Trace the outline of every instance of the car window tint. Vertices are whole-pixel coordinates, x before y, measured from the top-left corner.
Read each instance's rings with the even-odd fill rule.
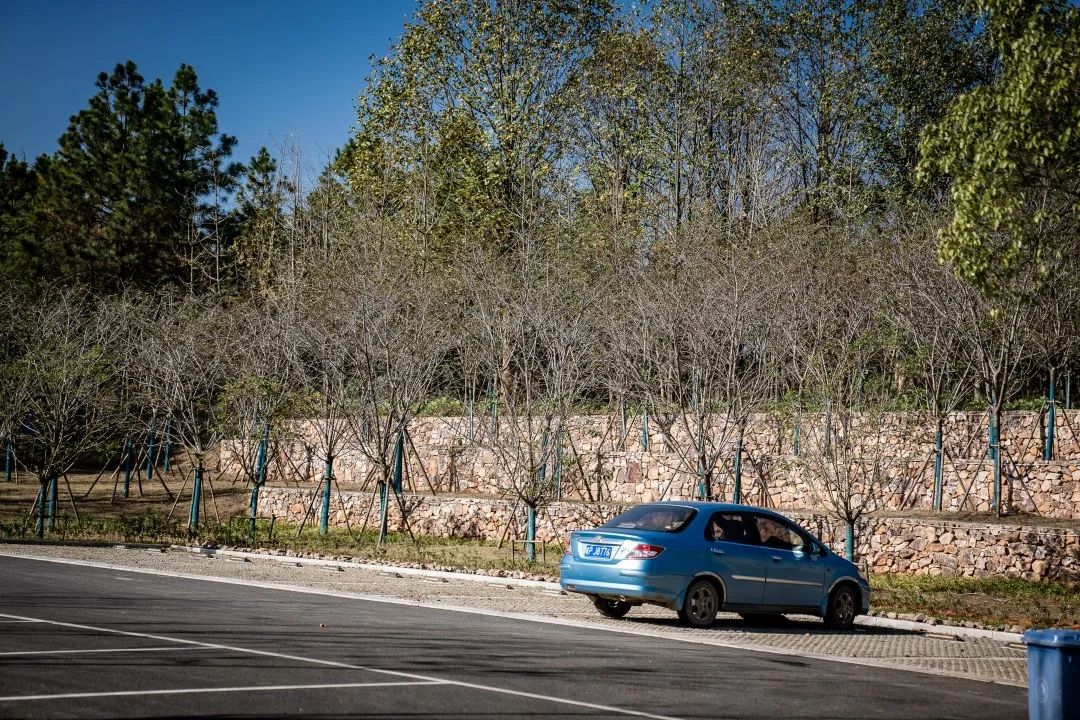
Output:
[[[706,539],[747,544],[753,544],[755,540],[748,527],[744,516],[739,513],[732,513],[718,512],[712,516],[706,530]]]
[[[786,550],[802,550],[805,543],[804,537],[793,528],[776,519],[764,516],[756,515],[754,519],[761,544],[770,548]]]
[[[686,507],[662,505],[642,505],[633,508],[605,523],[602,527],[616,529],[629,529],[668,532],[678,532],[687,526],[696,513],[695,509]]]

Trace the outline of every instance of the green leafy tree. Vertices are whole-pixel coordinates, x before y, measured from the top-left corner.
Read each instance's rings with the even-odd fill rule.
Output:
[[[470,243],[505,250],[523,237],[521,231],[560,175],[567,154],[575,72],[612,13],[609,0],[568,3],[549,0],[497,3],[480,0],[424,2],[389,57],[378,62],[368,90],[360,99],[358,130],[350,144],[346,162],[352,185],[376,209],[396,215],[407,222],[417,254],[435,259],[451,257]]]
[[[0,273],[11,279],[25,278],[29,276],[27,258],[32,233],[26,222],[30,214],[27,209],[32,205],[38,182],[38,175],[34,168],[8,152],[0,142]]]
[[[243,285],[256,290],[264,290],[270,283],[274,260],[278,254],[285,239],[284,224],[284,209],[291,186],[278,170],[277,162],[265,147],[261,147],[256,155],[251,158],[244,173],[237,195],[237,230],[235,242],[235,256],[238,274]]]
[[[1009,0],[987,0],[980,5],[988,14],[988,37],[993,48],[1000,56],[1000,74],[994,83],[965,93],[951,104],[941,121],[929,127],[922,139],[920,173],[925,179],[939,173],[950,178],[954,214],[941,234],[940,255],[955,266],[963,276],[991,294],[1007,288],[1027,263],[1038,273],[1063,253],[1075,252],[1080,201],[1080,9],[1062,0],[1032,3]]]
[[[870,171],[877,182],[901,196],[912,194],[915,169],[919,159],[919,136],[928,125],[941,119],[949,103],[958,96],[988,82],[992,78],[993,56],[976,14],[967,0],[872,0],[868,5],[870,28],[866,71],[871,88],[861,127],[861,134],[871,159]]]
[[[177,281],[193,284],[212,272],[220,279],[221,249],[226,245],[221,223],[228,197],[242,166],[227,163],[236,139],[218,133],[215,92],[200,90],[194,69],[182,64],[169,88],[159,80],[147,82],[130,61],[98,76],[96,93],[87,107],[73,116],[55,155],[34,165],[41,183],[27,221],[39,229],[22,254],[34,264],[36,273],[83,281],[101,290],[128,284],[151,286]],[[218,263],[207,271],[207,253]]]

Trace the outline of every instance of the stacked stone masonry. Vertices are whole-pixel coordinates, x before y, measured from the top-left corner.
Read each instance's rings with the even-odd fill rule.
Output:
[[[699,483],[697,465],[690,452],[692,432],[677,419],[664,422],[650,417],[646,434],[639,416],[578,416],[558,438],[559,455],[545,470],[553,499],[627,503],[696,497]],[[419,417],[410,424],[404,488],[413,493],[511,496],[519,471],[493,443],[490,417]],[[1080,518],[1080,431],[1080,411],[1058,411],[1054,461],[1043,461],[1046,415],[1034,412],[1005,413],[1002,420],[1001,463],[1002,498],[1005,508],[1053,518]],[[743,434],[742,471],[743,500],[758,505],[816,512],[824,508],[820,486],[813,481],[813,457],[822,455],[821,415],[806,414],[799,417],[773,415],[753,417]],[[880,463],[888,479],[865,508],[873,510],[931,510],[934,490],[934,422],[910,413],[896,413],[879,420],[861,439],[861,456]],[[993,497],[993,462],[988,456],[986,413],[954,413],[944,423],[943,511],[990,511]],[[310,487],[323,472],[323,461],[311,425],[301,425],[278,444],[270,470],[273,483]],[[721,499],[731,498],[737,429],[719,420],[705,434],[709,447],[716,449],[712,494]],[[372,488],[379,470],[348,441],[334,462],[334,476],[342,487],[356,489]],[[222,454],[226,463],[242,454],[238,445]]]
[[[1046,580],[1080,581],[1080,532],[1066,528],[999,525],[877,516],[862,521],[856,529],[858,559],[874,572],[977,577],[998,576],[1018,577],[1033,581]],[[391,504],[389,526],[392,531],[404,530],[402,507],[413,532],[429,536],[511,541],[525,537],[525,508],[514,500],[485,497],[403,495],[400,503]],[[625,509],[623,504],[561,501],[545,506],[538,511],[537,540],[561,544],[572,530],[596,526]],[[321,504],[321,491],[312,489],[266,488],[261,497],[261,513],[291,522],[311,521]],[[343,492],[331,494],[331,521],[334,525],[373,528],[377,523],[377,509],[369,492]],[[789,514],[817,533],[826,544],[837,551],[843,547],[843,526],[826,516],[795,511]]]

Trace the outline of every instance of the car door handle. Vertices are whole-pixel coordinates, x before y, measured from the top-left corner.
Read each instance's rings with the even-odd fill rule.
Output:
[[[774,562],[779,562],[781,561],[781,557],[779,556],[771,556],[771,560]]]
[[[726,554],[724,550],[719,548],[710,548],[710,550],[713,554],[720,555]]]

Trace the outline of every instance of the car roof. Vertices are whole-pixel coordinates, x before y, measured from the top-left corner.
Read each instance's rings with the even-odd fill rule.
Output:
[[[688,500],[686,501],[673,500],[645,503],[640,505],[671,506],[692,508],[700,510],[727,511],[743,511],[760,512],[775,515],[780,515],[776,511],[752,505],[730,503],[714,501]]]

